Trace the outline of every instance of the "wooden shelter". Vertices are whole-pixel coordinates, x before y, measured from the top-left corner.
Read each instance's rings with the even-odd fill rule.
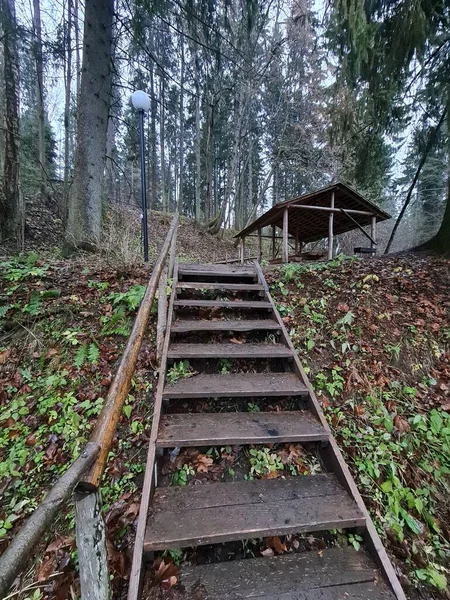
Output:
[[[272,226],[272,236],[265,236],[272,238],[272,254],[275,259],[276,239],[282,239],[282,263],[289,263],[289,236],[295,242],[295,255],[301,254],[302,244],[328,238],[328,260],[333,258],[333,244],[335,236],[358,228],[370,240],[370,248],[360,250],[372,253],[376,253],[376,223],[391,218],[389,214],[362,196],[350,187],[342,183],[337,183],[311,193],[277,204],[270,209],[236,235],[240,239],[241,251],[241,263],[245,259],[245,238],[256,233],[258,240],[258,261],[262,256],[262,228]],[[282,235],[276,235],[276,227],[282,231]],[[370,234],[363,228],[370,225]]]

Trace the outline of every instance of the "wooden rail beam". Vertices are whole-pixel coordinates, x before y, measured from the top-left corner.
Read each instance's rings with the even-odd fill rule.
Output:
[[[176,214],[154,267],[152,274],[135,320],[132,330],[115,376],[109,390],[90,440],[100,446],[100,452],[94,464],[87,475],[80,483],[80,488],[94,490],[98,489],[107,458],[117,427],[125,400],[130,389],[131,381],[145,334],[159,281],[178,223],[178,214]]]
[[[321,206],[299,205],[289,205],[289,208],[295,208],[309,210],[314,210],[327,212],[332,213],[337,213],[341,212],[341,208],[325,207]],[[374,216],[373,212],[366,211],[353,209],[345,209],[346,213],[352,214],[370,216]]]

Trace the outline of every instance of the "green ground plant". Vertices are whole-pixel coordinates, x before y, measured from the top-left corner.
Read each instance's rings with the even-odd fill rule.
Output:
[[[188,359],[183,361],[175,362],[172,367],[169,368],[167,372],[166,378],[169,384],[173,384],[180,379],[193,376],[194,372],[191,368]]]
[[[264,446],[264,448],[255,449],[253,448],[249,450],[249,456],[250,469],[248,477],[249,479],[253,479],[256,477],[265,477],[270,474],[280,470],[284,470],[284,466],[279,456],[268,448]]]

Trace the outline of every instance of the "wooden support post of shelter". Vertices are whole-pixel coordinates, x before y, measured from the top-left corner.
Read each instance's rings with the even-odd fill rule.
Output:
[[[289,217],[288,212],[288,208],[285,208],[283,215],[283,229],[282,252],[282,263],[289,263],[289,253],[288,238],[289,234],[288,227],[288,221]]]
[[[239,245],[240,255],[240,263],[243,264],[244,264],[245,251],[245,237],[242,237],[240,241],[240,247]]]
[[[328,260],[332,260],[333,256],[333,245],[334,237],[333,233],[334,217],[334,212],[330,212],[329,217],[329,221],[328,244]],[[334,209],[334,202],[335,200],[334,189],[331,194],[331,208]]]
[[[371,249],[376,250],[377,243],[376,232],[376,226],[377,220],[376,215],[372,216],[371,229],[371,235],[372,239],[371,244]]]
[[[297,255],[301,253],[303,245],[328,239],[328,259],[333,258],[336,243],[335,237],[352,230],[359,229],[370,240],[372,247],[364,249],[372,253],[376,246],[375,231],[375,223],[389,219],[390,215],[345,184],[341,183],[336,183],[326,187],[293,199],[278,203],[263,214],[236,235],[239,240],[251,235],[265,237],[258,231],[268,227],[272,228],[271,235],[267,236],[272,238],[272,262],[278,262],[281,254],[281,262],[287,263],[289,259],[288,253],[290,239]],[[276,236],[276,228],[281,231],[281,235]],[[372,228],[372,236],[367,232]]]
[[[258,230],[258,237],[257,256],[257,260],[260,262],[262,258],[262,231],[260,227]]]

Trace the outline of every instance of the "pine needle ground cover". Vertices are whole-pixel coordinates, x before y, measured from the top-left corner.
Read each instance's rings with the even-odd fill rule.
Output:
[[[272,293],[320,400],[377,528],[412,598],[448,598],[450,553],[450,285],[449,261],[412,254],[381,259],[363,260],[336,260],[329,264],[288,265],[268,274]]]

